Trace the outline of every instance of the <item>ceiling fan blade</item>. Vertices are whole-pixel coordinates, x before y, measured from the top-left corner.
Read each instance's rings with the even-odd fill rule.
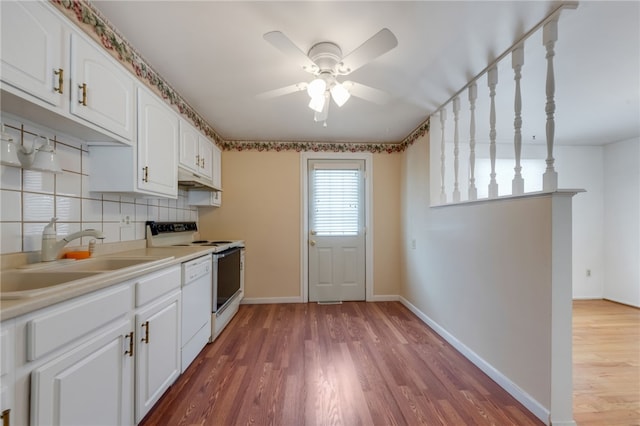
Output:
[[[349,93],[352,95],[377,104],[382,105],[388,102],[392,98],[389,94],[383,91],[358,83],[351,81],[346,81],[341,84],[349,91]]]
[[[279,31],[272,31],[263,35],[264,39],[293,60],[304,70],[313,74],[318,71],[318,66],[283,33]]]
[[[307,87],[307,82],[302,82],[264,92],[257,95],[256,96],[257,99],[269,99],[285,95],[296,92],[305,90]]]
[[[384,28],[377,33],[353,51],[343,58],[339,67],[338,72],[343,75],[350,73],[378,57],[396,47],[398,43],[397,38],[388,28]]]

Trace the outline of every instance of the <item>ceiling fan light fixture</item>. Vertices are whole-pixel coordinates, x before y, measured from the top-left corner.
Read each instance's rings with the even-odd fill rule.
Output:
[[[322,97],[326,89],[326,82],[320,78],[316,78],[307,85],[307,92],[311,98],[318,98]]]
[[[333,86],[330,91],[333,99],[336,104],[340,107],[344,105],[350,97],[351,95],[347,89],[341,84],[336,82]]]
[[[311,109],[317,112],[322,112],[325,106],[325,97],[323,93],[322,94],[315,96],[312,97],[308,105]]]

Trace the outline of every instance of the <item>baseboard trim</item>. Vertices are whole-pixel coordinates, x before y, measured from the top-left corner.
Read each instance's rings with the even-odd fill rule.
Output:
[[[374,295],[366,302],[391,302],[400,301],[400,296],[396,295]]]
[[[300,303],[304,303],[300,297],[268,297],[266,298],[244,298],[241,300],[241,304],[279,304]]]
[[[543,422],[548,425],[550,424],[550,412],[536,400],[514,383],[507,377],[479,356],[446,330],[402,296],[398,296],[398,300],[406,307],[444,339],[477,367],[486,374],[507,392],[527,408],[533,414]],[[566,423],[557,423],[557,425],[564,424]]]

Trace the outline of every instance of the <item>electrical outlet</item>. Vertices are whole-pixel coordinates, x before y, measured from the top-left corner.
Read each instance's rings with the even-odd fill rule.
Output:
[[[132,219],[130,215],[122,215],[120,219],[120,227],[129,227],[133,225],[133,223]]]

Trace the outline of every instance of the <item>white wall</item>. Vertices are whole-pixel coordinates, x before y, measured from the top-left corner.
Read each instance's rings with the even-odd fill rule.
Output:
[[[402,296],[420,313],[448,335],[483,368],[521,397],[521,401],[536,414],[544,418],[544,412],[555,410],[563,421],[571,421],[571,296],[570,263],[571,247],[570,208],[563,210],[567,220],[560,225],[552,220],[555,214],[553,197],[500,200],[476,204],[429,208],[430,190],[428,136],[418,141],[404,153],[404,172],[402,188],[404,259]],[[564,255],[558,264],[553,249],[557,243],[556,235],[565,237]],[[563,271],[564,280],[552,283],[558,271]],[[411,240],[416,240],[416,248],[412,249]],[[554,334],[562,328],[564,336]],[[562,381],[563,385],[558,387],[556,380]],[[556,298],[556,291],[563,294]]]
[[[604,218],[605,235],[604,240],[606,286],[604,292],[604,298],[635,306],[640,308],[640,138],[606,145],[604,149],[604,171],[605,203],[607,207]]]
[[[604,243],[604,148],[600,146],[573,146],[559,145],[554,147],[555,168],[558,173],[559,188],[583,189],[587,192],[578,194],[573,200],[573,297],[577,299],[599,299],[604,297],[605,276]],[[542,191],[542,174],[545,170],[546,146],[538,142],[534,144],[529,141],[522,144],[522,174],[525,180],[525,192]],[[513,144],[497,144],[496,179],[499,185],[499,195],[511,195],[511,183],[514,173],[514,153]],[[440,183],[440,126],[438,120],[432,120],[432,132],[434,143],[431,147],[431,202],[439,205]],[[476,147],[476,170],[475,175],[479,198],[487,198],[490,169],[489,156],[489,144],[479,142]],[[462,201],[468,199],[469,159],[468,140],[460,145],[459,159],[459,182]],[[454,182],[453,151],[453,144],[448,143],[446,147],[445,184],[448,202],[451,202]]]
[[[145,220],[173,221],[180,220],[198,221],[198,211],[196,207],[187,206],[187,192],[180,189],[178,199],[158,199],[136,198],[115,194],[88,192],[91,170],[90,162],[100,160],[91,158],[86,142],[68,136],[20,118],[2,113],[1,121],[7,125],[6,130],[16,142],[30,147],[35,135],[47,136],[55,140],[55,148],[64,173],[57,175],[7,166],[0,166],[0,254],[40,251],[42,230],[52,217],[59,217],[56,227],[59,237],[88,228],[97,229],[103,232],[106,238],[97,244],[145,239]],[[68,247],[86,246],[91,238],[87,237],[69,242]],[[121,216],[129,216],[131,224],[127,226],[120,226]],[[118,167],[114,165],[114,175]]]

